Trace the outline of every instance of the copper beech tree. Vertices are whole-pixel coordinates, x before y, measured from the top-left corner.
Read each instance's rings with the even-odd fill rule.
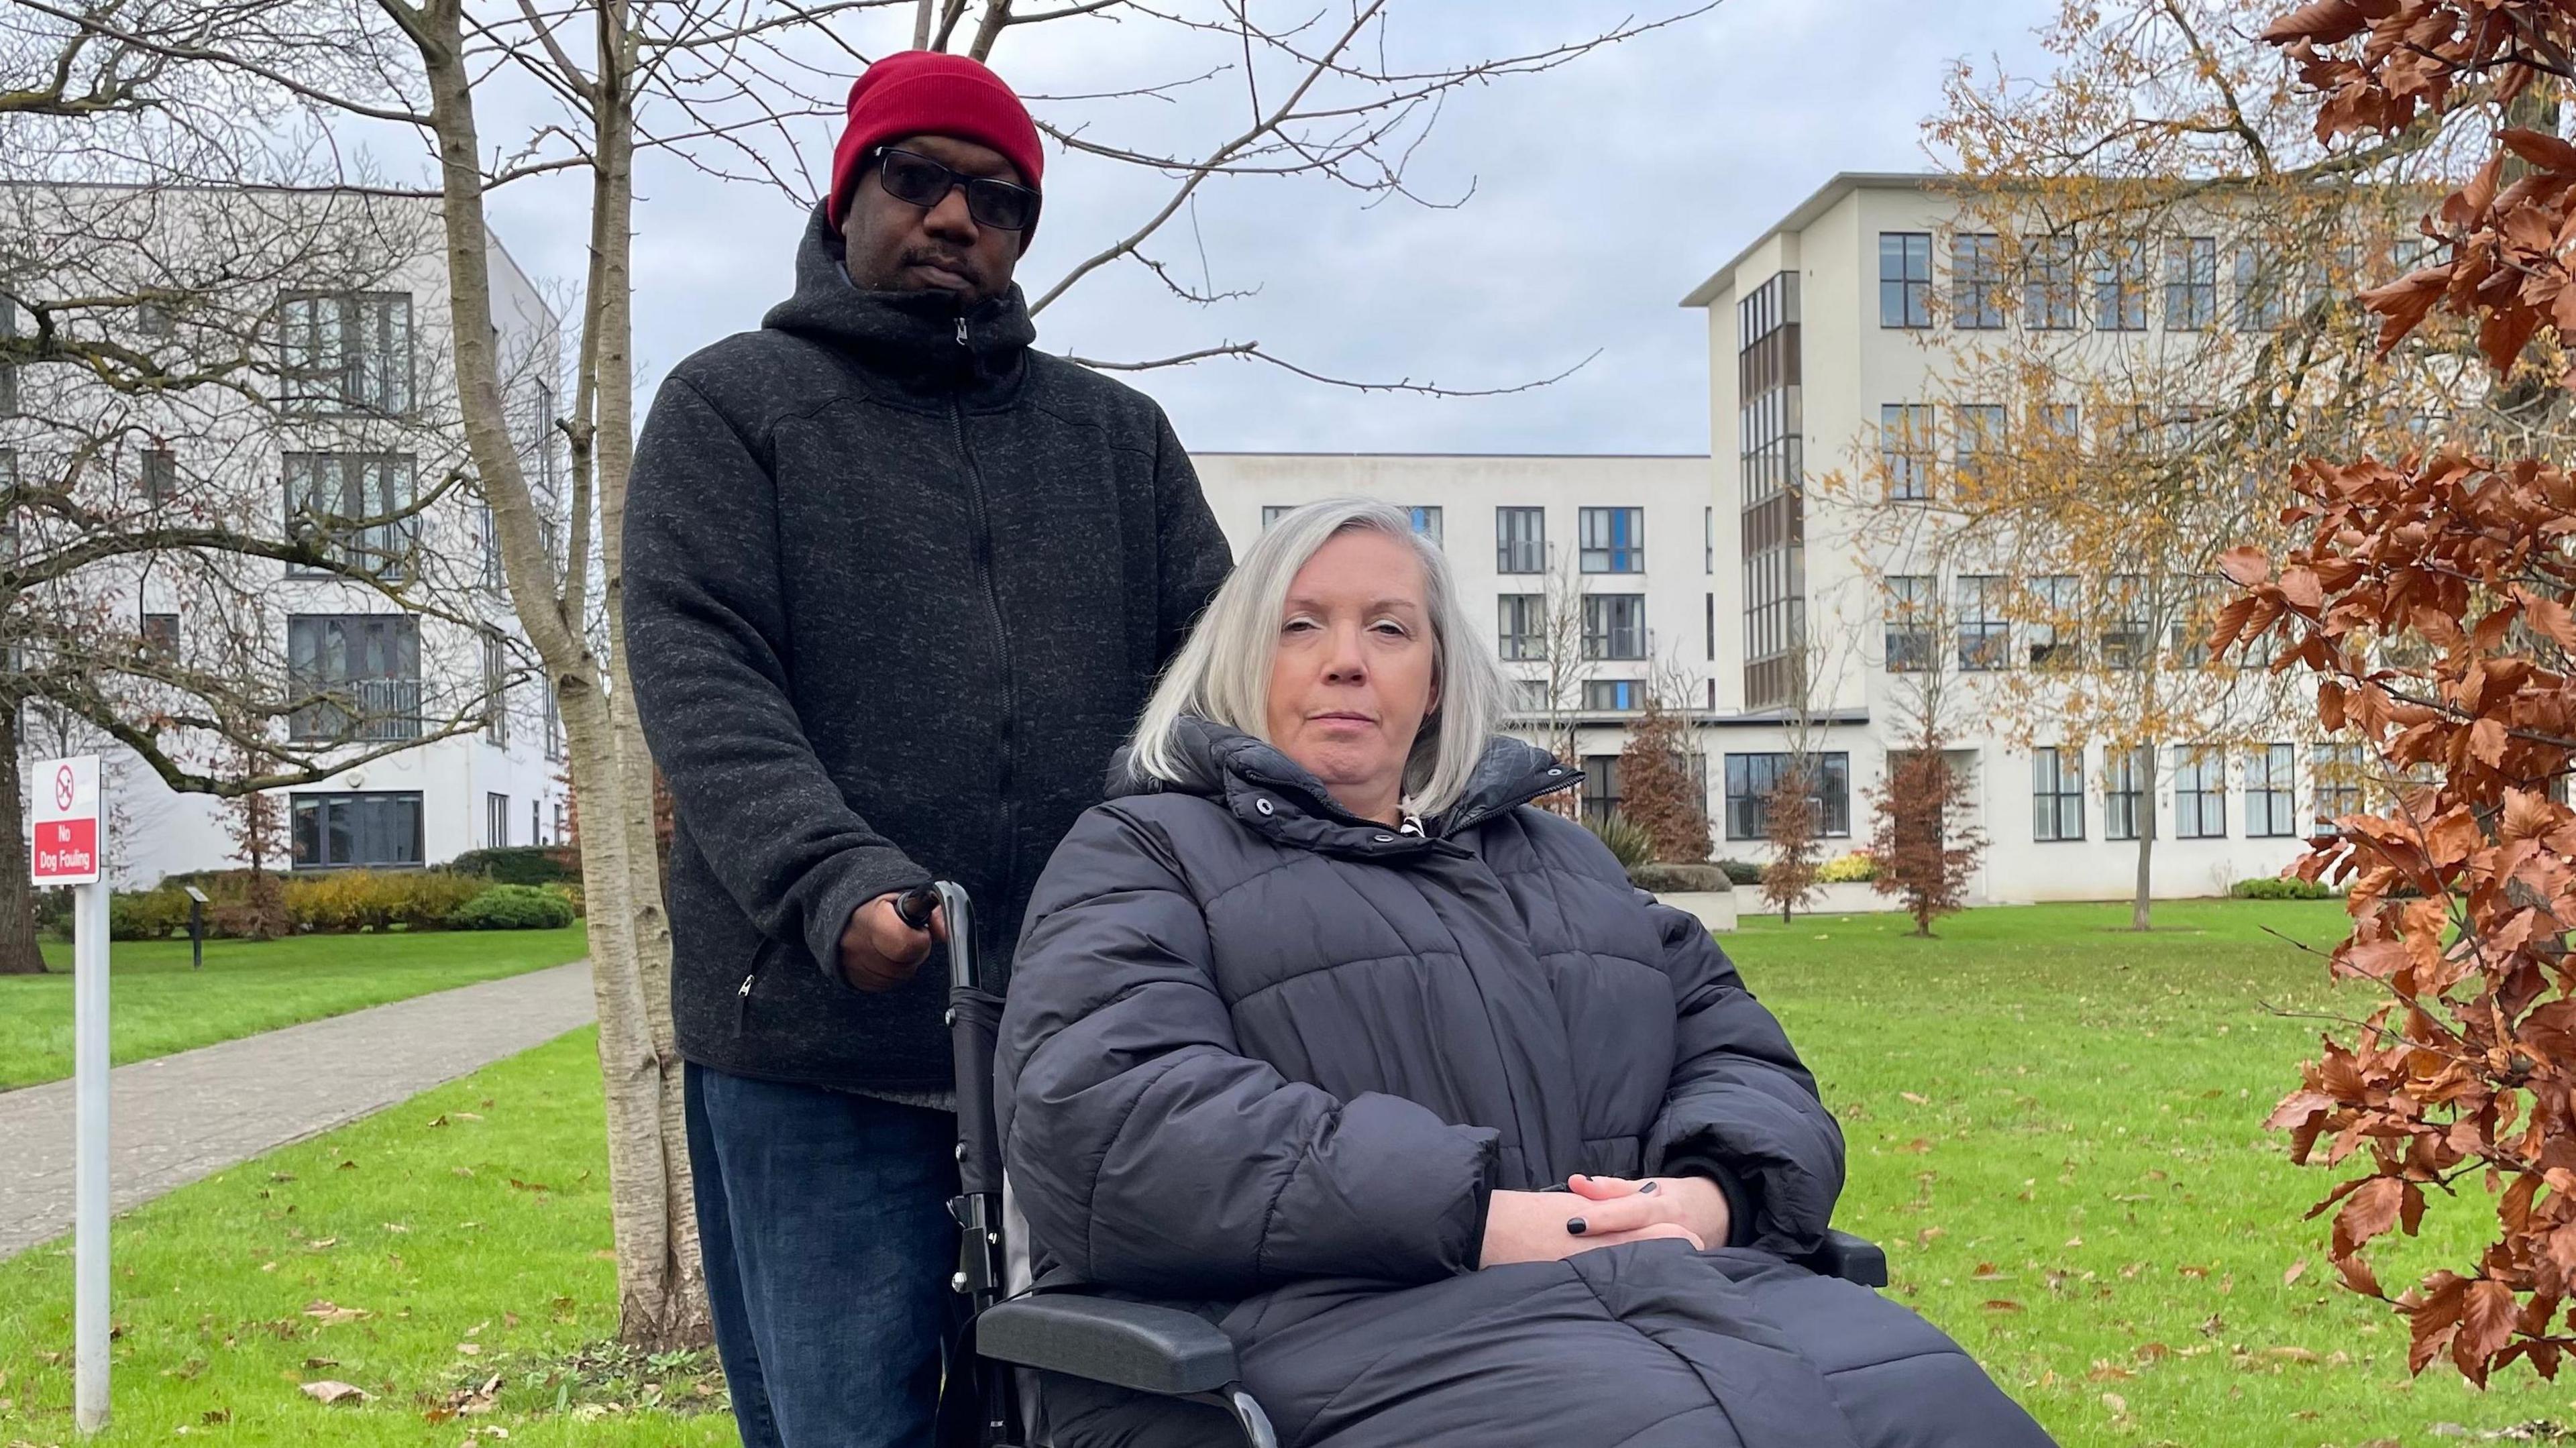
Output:
[[[2301,876],[2348,885],[2352,933],[2332,954],[2334,972],[2382,987],[2388,999],[2326,1046],[2270,1120],[2291,1133],[2294,1157],[2351,1172],[2311,1215],[2333,1214],[2331,1260],[2353,1290],[2391,1301],[2412,1320],[2411,1369],[2446,1358],[2475,1383],[2519,1359],[2553,1377],[2576,1334],[2576,1074],[2576,969],[2566,938],[2576,914],[2576,816],[2561,799],[2576,746],[2576,554],[2576,476],[2542,459],[2485,456],[2455,442],[2397,459],[2303,464],[2284,557],[2238,549],[2224,563],[2247,593],[2224,609],[2213,644],[2268,652],[2277,671],[2311,670],[2324,729],[2374,749],[2395,784],[2384,814],[2340,817],[2296,867]],[[2451,126],[2478,142],[2475,173],[2424,222],[2432,263],[2361,296],[2393,349],[2439,308],[2472,325],[2493,381],[2488,408],[2509,448],[2515,413],[2563,410],[2576,380],[2565,351],[2576,335],[2576,149],[2552,133],[2576,35],[2576,5],[2564,0],[2328,0],[2296,9],[2267,31],[2317,98],[2319,137],[2384,137]],[[2467,1270],[2438,1270],[2391,1299],[2371,1267],[2372,1243],[2417,1231],[2429,1205],[2480,1185],[2497,1216],[2493,1236]]]

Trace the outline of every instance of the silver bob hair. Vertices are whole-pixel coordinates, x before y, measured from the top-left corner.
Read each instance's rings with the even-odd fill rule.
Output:
[[[1157,685],[1132,738],[1131,768],[1148,777],[1178,783],[1187,776],[1174,739],[1180,720],[1191,715],[1269,741],[1266,725],[1270,680],[1286,597],[1296,575],[1327,542],[1343,533],[1371,529],[1407,544],[1422,566],[1432,633],[1438,705],[1424,720],[1405,767],[1403,808],[1426,817],[1444,812],[1461,798],[1503,713],[1506,682],[1500,667],[1475,637],[1442,550],[1413,531],[1406,512],[1379,501],[1344,497],[1301,506],[1272,523],[1220,589]]]

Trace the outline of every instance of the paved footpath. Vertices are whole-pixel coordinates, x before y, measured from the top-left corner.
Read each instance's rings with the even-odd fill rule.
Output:
[[[111,1209],[120,1212],[271,1149],[317,1135],[592,1022],[594,1001],[587,962],[456,988],[116,1068],[111,1073]],[[74,1083],[64,1080],[0,1094],[0,1259],[70,1230],[74,1209]]]

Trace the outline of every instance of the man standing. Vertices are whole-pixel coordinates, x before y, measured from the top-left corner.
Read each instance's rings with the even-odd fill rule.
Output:
[[[1186,457],[1156,405],[1133,390],[1041,352],[1013,272],[1038,224],[1043,153],[1032,119],[1002,80],[973,60],[915,51],[878,61],[853,86],[831,184],[797,251],[795,292],[761,326],[692,355],[663,384],[639,440],[626,524],[626,641],[644,729],[677,803],[670,873],[674,1005],[706,1274],[719,1345],[746,1448],[871,1448],[929,1442],[956,1239],[944,1202],[956,1189],[943,981],[923,966],[934,941],[895,912],[898,894],[944,876],[971,889],[986,961],[1006,964],[1036,876],[1079,813],[1098,799],[1109,758],[1230,560]]]

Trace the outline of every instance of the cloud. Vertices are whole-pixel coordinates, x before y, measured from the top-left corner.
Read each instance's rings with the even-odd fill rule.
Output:
[[[1708,446],[1707,320],[1677,299],[1837,171],[1925,169],[1918,129],[1954,57],[1998,52],[2028,65],[2046,0],[1976,4],[1898,0],[1731,0],[1711,15],[1549,73],[1460,92],[1418,154],[1412,176],[1427,196],[1473,196],[1454,211],[1365,199],[1323,180],[1221,177],[1151,250],[1191,280],[1259,294],[1205,309],[1179,302],[1130,265],[1094,273],[1040,318],[1041,346],[1106,358],[1154,357],[1222,340],[1255,340],[1302,365],[1336,375],[1473,387],[1521,383],[1599,355],[1564,383],[1507,398],[1451,400],[1351,393],[1249,362],[1220,362],[1132,377],[1166,406],[1187,444],[1202,450],[1689,452]],[[648,385],[688,351],[756,322],[785,291],[802,212],[771,188],[717,181],[665,157],[644,164],[636,213],[637,352]],[[1153,174],[1084,157],[1050,155],[1048,222],[1022,275],[1035,291],[1132,228],[1163,193]],[[1065,94],[1222,64],[1158,27],[1071,25],[996,62],[1024,92]],[[1628,8],[1518,0],[1429,0],[1400,10],[1395,43],[1444,57],[1563,36],[1569,26],[1613,24]],[[1056,105],[1128,143],[1199,147],[1240,119],[1240,90],[1216,81],[1171,104]],[[494,223],[524,265],[566,279],[582,274],[584,195],[559,185],[496,197]],[[799,152],[819,172],[831,134],[818,122]]]

